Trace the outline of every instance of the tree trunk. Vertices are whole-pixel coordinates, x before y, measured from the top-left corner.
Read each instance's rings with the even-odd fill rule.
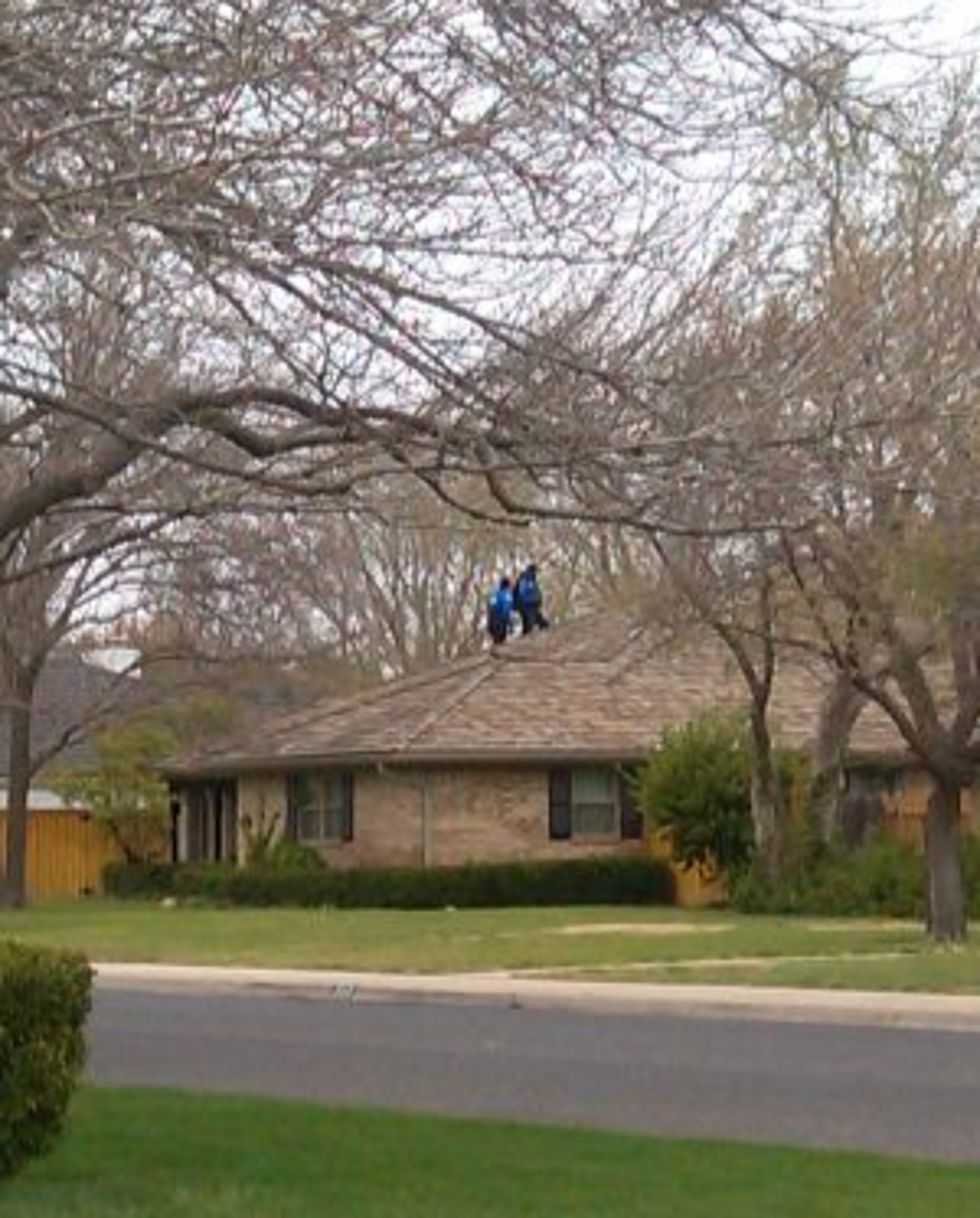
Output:
[[[31,777],[31,695],[23,696],[23,691],[17,691],[8,709],[9,721],[8,786],[7,793],[6,871],[0,884],[0,903],[8,907],[21,908],[26,904],[26,873],[28,818],[28,794]]]
[[[751,726],[753,749],[753,770],[751,788],[752,814],[755,845],[767,878],[775,879],[779,872],[781,851],[781,794],[773,756],[773,748],[764,710],[751,716]]]
[[[866,701],[865,697],[857,692],[848,676],[840,674],[827,694],[821,708],[811,756],[812,772],[810,787],[810,803],[822,842],[829,843],[841,826],[841,798],[844,770],[843,759],[853,728]]]
[[[966,905],[960,854],[959,827],[961,793],[959,783],[936,782],[929,799],[925,830],[926,861],[928,870],[927,889],[927,928],[933,939],[939,942],[960,942],[965,939],[967,928]]]

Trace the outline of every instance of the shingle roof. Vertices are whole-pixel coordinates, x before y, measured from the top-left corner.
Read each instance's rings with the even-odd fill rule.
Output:
[[[104,725],[106,713],[129,704],[133,696],[135,683],[132,679],[88,663],[77,652],[66,651],[53,654],[42,671],[35,694],[32,722],[32,754],[36,757],[55,749],[64,742],[66,746],[58,750],[56,760],[57,766],[82,767],[94,764],[97,758],[91,728]],[[4,694],[0,687],[0,778],[8,773],[9,721],[4,711]]]
[[[658,626],[619,613],[581,619],[442,666],[414,677],[393,681],[351,698],[321,700],[302,712],[273,716],[253,727],[249,740],[230,740],[174,759],[168,769],[172,775],[280,768],[314,762],[395,764],[557,761],[563,759],[641,760],[664,730],[709,709],[739,709],[747,705],[744,685],[727,650],[711,637],[672,643]],[[818,674],[799,662],[778,674],[772,705],[772,721],[778,742],[803,748],[813,740],[823,688]],[[895,732],[881,714],[870,709],[861,716],[852,741],[856,750],[893,753],[899,747]]]

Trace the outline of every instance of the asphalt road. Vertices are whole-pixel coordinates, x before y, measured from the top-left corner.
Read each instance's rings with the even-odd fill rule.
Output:
[[[526,1009],[468,1003],[381,1000],[277,992],[177,993],[112,989],[98,992],[90,1028],[90,1078],[97,1083],[163,1085],[305,1098],[319,1101],[629,1129],[670,1136],[719,1138],[874,1150],[980,1163],[980,1035],[960,1032],[789,1024],[728,1019]]]

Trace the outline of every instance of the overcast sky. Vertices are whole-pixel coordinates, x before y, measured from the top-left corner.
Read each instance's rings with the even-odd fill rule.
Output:
[[[968,42],[976,40],[976,32],[980,23],[980,7],[975,0],[935,0],[930,4],[923,0],[858,0],[850,9],[855,15],[873,12],[886,22],[900,21],[905,17],[923,15],[929,38],[933,37],[947,50],[953,51],[965,49]]]

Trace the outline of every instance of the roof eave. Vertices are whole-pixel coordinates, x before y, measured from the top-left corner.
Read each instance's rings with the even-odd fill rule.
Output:
[[[230,756],[201,760],[196,763],[161,767],[165,776],[173,780],[286,771],[321,767],[357,769],[415,768],[422,766],[493,765],[550,766],[559,764],[618,763],[640,763],[649,756],[650,746],[626,745],[622,747],[573,746],[543,749],[515,749],[481,748],[448,750],[354,751],[262,756]]]

